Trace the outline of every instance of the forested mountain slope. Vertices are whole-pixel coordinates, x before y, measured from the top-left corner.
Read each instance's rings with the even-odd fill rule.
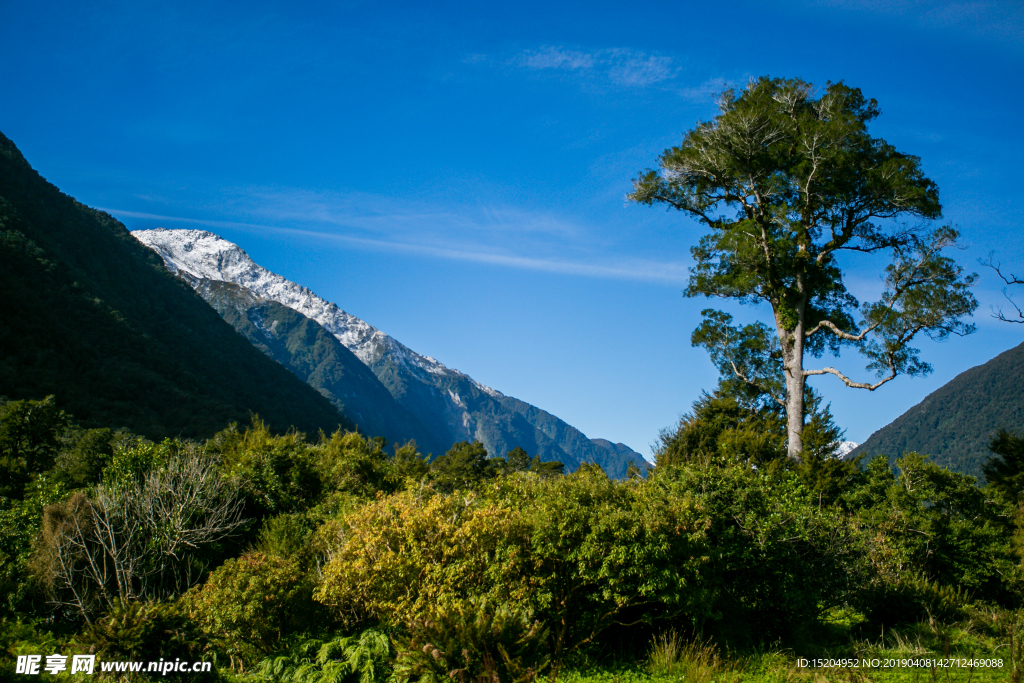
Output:
[[[414,440],[422,453],[441,454],[453,445],[447,433],[428,428],[396,401],[369,368],[318,323],[279,303],[258,297],[241,286],[222,281],[203,280],[191,282],[197,291],[226,321],[264,353],[291,370],[296,376],[312,386],[355,422],[363,433],[369,436],[382,436],[394,444]]]
[[[65,195],[35,172],[10,140],[0,134],[0,301],[3,309],[0,330],[0,395],[13,399],[56,396],[57,403],[86,425],[124,427],[157,440],[166,436],[207,437],[234,421],[246,423],[257,412],[274,430],[283,431],[292,426],[307,432],[355,427],[328,400],[244,340],[184,283],[167,271],[158,257],[132,237],[120,222]]]
[[[909,450],[932,456],[936,463],[952,470],[980,477],[982,464],[991,454],[987,446],[998,429],[1024,430],[1024,343],[1001,354],[984,364],[963,372],[888,425],[873,434],[853,452],[850,456],[886,454],[892,460]]]
[[[599,464],[613,477],[624,477],[630,459],[642,469],[646,466],[640,455],[594,444],[585,435],[550,413],[488,387],[430,357],[416,353],[393,338],[299,285],[258,265],[238,246],[204,230],[155,230],[135,231],[134,236],[160,254],[170,269],[194,284],[204,280],[231,282],[248,290],[256,297],[278,302],[316,321],[369,367],[398,403],[436,434],[446,434],[447,443],[480,440],[492,456],[501,456],[518,446],[546,461],[558,460],[571,470],[586,462]]]

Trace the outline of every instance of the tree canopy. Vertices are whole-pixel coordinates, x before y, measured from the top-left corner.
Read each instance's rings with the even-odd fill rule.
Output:
[[[937,340],[974,331],[960,320],[977,306],[968,289],[975,279],[941,251],[957,242],[958,232],[951,226],[935,226],[942,213],[937,185],[924,175],[919,158],[900,152],[884,140],[869,135],[868,124],[880,114],[877,102],[843,83],[829,83],[821,94],[803,80],[761,77],[739,91],[729,89],[720,96],[718,116],[687,131],[681,144],[663,152],[657,169],[640,173],[629,199],[648,205],[659,203],[684,212],[709,229],[691,250],[695,263],[685,295],[735,299],[745,304],[769,304],[773,314],[773,328],[760,322],[736,327],[728,313],[707,309],[691,341],[706,348],[725,377],[739,379],[766,392],[787,409],[788,456],[800,459],[805,413],[806,377],[831,373],[850,387],[874,390],[901,374],[922,375],[931,369],[910,344],[919,333]],[[885,254],[884,291],[877,301],[862,303],[846,290],[841,253]],[[842,346],[854,346],[867,360],[867,369],[876,373],[875,381],[857,381],[833,366],[805,370],[804,356],[838,355]]]

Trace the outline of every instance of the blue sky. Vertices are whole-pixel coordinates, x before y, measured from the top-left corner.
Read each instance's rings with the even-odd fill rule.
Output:
[[[1024,3],[810,0],[713,3],[363,3],[61,3],[3,0],[0,4],[0,128],[48,180],[84,203],[106,209],[132,229],[205,227],[241,245],[258,263],[312,289],[412,347],[488,385],[550,411],[591,436],[621,441],[642,453],[717,377],[705,354],[688,343],[706,301],[681,297],[699,227],[679,214],[625,203],[632,179],[699,120],[714,116],[714,93],[761,75],[799,77],[819,85],[841,79],[877,99],[883,112],[871,132],[920,157],[926,172],[940,187],[946,220],[963,229],[966,248],[956,256],[979,275],[976,335],[920,347],[936,371],[927,378],[901,378],[872,393],[847,389],[832,377],[814,379],[850,439],[860,442],[952,377],[1022,342],[1022,328],[991,320],[990,307],[1002,303],[1001,283],[976,261],[991,252],[1017,273],[1024,273],[1024,201],[1021,170],[1024,55]],[[850,287],[865,298],[878,289],[878,262],[850,261]],[[868,378],[856,353],[837,361],[847,374]],[[743,321],[765,313],[725,303]]]

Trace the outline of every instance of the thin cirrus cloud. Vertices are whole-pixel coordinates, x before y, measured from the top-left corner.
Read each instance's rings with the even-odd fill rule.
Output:
[[[539,49],[524,51],[511,60],[512,65],[531,70],[553,70],[586,73],[602,76],[619,85],[641,87],[671,80],[681,71],[670,56],[650,54],[645,52],[621,48],[605,49],[587,52],[554,46],[547,46]]]
[[[443,208],[427,203],[419,203],[360,193],[339,193],[292,189],[259,189],[240,191],[231,202],[236,208],[235,215],[251,215],[263,222],[277,223],[284,222],[318,223],[358,229],[375,235],[386,234],[391,237],[419,236],[425,234],[444,235],[459,242],[469,236],[479,239],[495,236],[505,240],[509,234],[559,240],[571,240],[581,236],[581,229],[577,226],[546,213],[530,212],[508,207],[490,206]]]
[[[1019,49],[1024,47],[1024,5],[1016,1],[1000,0],[803,0],[804,5],[855,12],[883,17],[887,20],[896,17],[922,29],[951,31],[959,37],[966,36]]]
[[[113,208],[98,208],[117,217],[132,218],[202,226],[209,228],[227,228],[259,233],[273,233],[315,239],[325,243],[343,244],[352,247],[376,251],[405,253],[439,259],[469,262],[536,271],[604,279],[626,280],[676,285],[688,282],[688,268],[684,264],[637,258],[591,261],[533,257],[482,249],[445,247],[433,245],[363,237],[318,230],[241,222],[190,218],[124,210]]]

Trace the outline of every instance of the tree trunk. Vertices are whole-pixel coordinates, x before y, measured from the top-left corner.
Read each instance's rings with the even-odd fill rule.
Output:
[[[779,337],[782,349],[785,374],[786,392],[787,433],[788,437],[787,452],[788,457],[801,463],[803,449],[802,436],[805,415],[804,394],[806,378],[803,371],[803,327],[801,323],[793,331],[787,331],[779,324]]]

